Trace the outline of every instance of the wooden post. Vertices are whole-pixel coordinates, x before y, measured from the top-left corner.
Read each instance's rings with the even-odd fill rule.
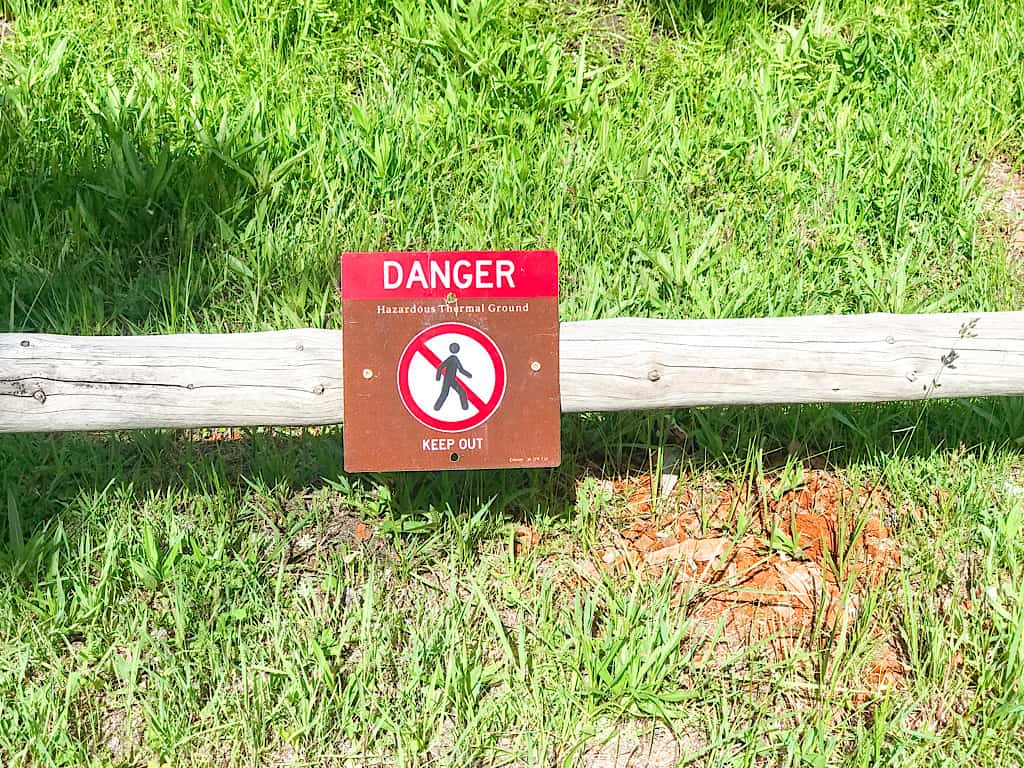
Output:
[[[614,319],[564,323],[561,328],[561,403],[564,412],[609,411],[692,406],[827,402],[839,403],[1024,394],[1024,312],[923,315],[816,316],[729,320]],[[293,330],[261,333],[135,337],[79,337],[38,334],[0,334],[0,432],[14,432],[264,425],[322,425],[342,422],[341,334],[336,330]]]

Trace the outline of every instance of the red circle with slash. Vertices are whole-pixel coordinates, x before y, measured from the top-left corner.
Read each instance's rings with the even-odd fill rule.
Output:
[[[463,323],[449,322],[428,327],[413,337],[400,356],[397,374],[398,389],[404,406],[420,423],[432,429],[445,432],[461,432],[480,426],[492,416],[501,404],[505,392],[507,377],[505,362],[497,345],[489,336],[477,328]]]

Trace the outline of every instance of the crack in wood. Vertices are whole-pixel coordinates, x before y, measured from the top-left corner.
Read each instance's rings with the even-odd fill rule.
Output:
[[[307,387],[292,386],[237,383],[227,384],[184,384],[153,382],[114,381],[97,381],[31,376],[11,379],[0,379],[0,386],[10,385],[16,390],[12,392],[0,391],[0,396],[32,397],[32,393],[24,382],[47,382],[72,385],[86,389],[113,389],[121,387],[128,389],[149,387],[175,389],[190,391],[205,389],[267,389],[277,391],[292,391],[305,392],[309,391]]]
[[[745,371],[754,372],[809,374],[827,377],[861,377],[891,379],[900,377],[899,373],[880,373],[845,371],[826,371],[810,369],[795,369],[772,367],[732,366],[716,366],[693,364],[669,364],[661,363],[662,368],[677,370]],[[623,378],[640,381],[649,378],[641,374],[618,373],[607,371],[595,371],[573,370],[566,367],[575,361],[562,360],[562,375],[589,376]]]

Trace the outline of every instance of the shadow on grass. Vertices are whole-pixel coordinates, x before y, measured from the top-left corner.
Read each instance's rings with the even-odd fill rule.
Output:
[[[767,18],[782,21],[791,16],[804,12],[808,4],[801,0],[673,0],[647,0],[646,6],[654,19],[664,33],[687,36],[698,29],[716,28],[726,33],[742,28],[736,21]]]
[[[152,99],[143,103],[105,104],[80,127],[83,138],[76,156],[54,158],[38,147],[39,137],[26,136],[0,120],[0,160],[9,159],[10,174],[0,174],[0,288],[5,308],[0,314],[0,331],[95,333],[190,330],[216,301],[224,301],[225,285],[240,287],[241,296],[253,295],[258,279],[273,280],[275,268],[289,275],[296,270],[292,263],[259,263],[278,219],[294,151],[250,139],[246,115],[226,117],[219,130],[185,142],[167,137],[138,135],[135,112],[152,108]],[[309,277],[317,285],[334,285],[337,275],[327,272]]]
[[[752,450],[760,452],[767,470],[794,456],[825,466],[878,465],[893,457],[932,457],[949,452],[1024,451],[1024,404],[1019,397],[982,400],[942,401],[865,406],[809,406],[696,409],[668,412],[570,415],[563,417],[563,465],[557,469],[344,475],[341,429],[246,431],[229,440],[211,442],[201,432],[147,431],[131,433],[0,436],[0,463],[4,468],[1,483],[14,493],[26,536],[60,514],[66,504],[85,495],[100,497],[112,489],[136,499],[176,493],[222,497],[230,506],[254,485],[285,499],[329,488],[338,489],[340,504],[371,515],[382,497],[389,516],[412,518],[432,510],[448,510],[455,515],[472,515],[488,504],[492,512],[513,518],[563,517],[574,513],[577,482],[584,477],[615,476],[648,469],[658,461],[659,449],[696,469],[727,474],[741,471]]]

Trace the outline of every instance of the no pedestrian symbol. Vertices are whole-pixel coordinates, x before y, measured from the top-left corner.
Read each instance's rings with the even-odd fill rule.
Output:
[[[351,253],[342,254],[342,320],[344,407],[344,463],[347,471],[377,471],[546,467],[560,463],[560,422],[558,324],[558,262],[554,251]]]
[[[411,340],[401,356],[398,368],[398,386],[403,404],[413,416],[425,426],[445,432],[463,432],[483,424],[499,407],[505,392],[506,378],[505,363],[495,342],[479,329],[460,323],[442,323],[423,330]]]

